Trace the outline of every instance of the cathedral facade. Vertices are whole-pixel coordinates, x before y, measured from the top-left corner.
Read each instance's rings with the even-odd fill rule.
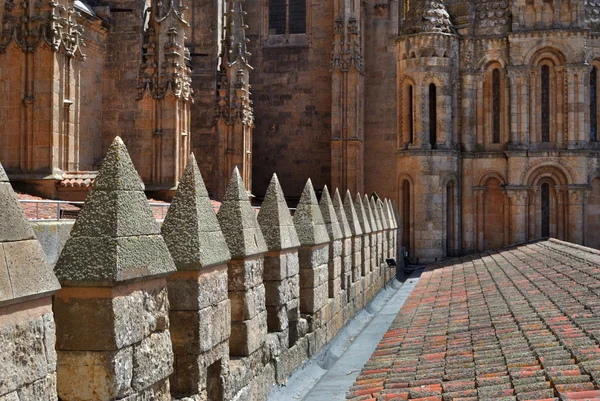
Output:
[[[113,137],[121,135],[149,192],[167,199],[177,186],[190,151],[194,151],[212,197],[221,198],[234,167],[238,165],[247,188],[260,199],[264,195],[272,173],[277,173],[291,202],[298,199],[309,176],[317,188],[336,188],[394,199],[402,220],[402,241],[411,261],[422,263],[548,236],[600,248],[599,82],[600,54],[600,0],[192,0],[0,0],[0,158],[12,181],[23,181],[50,198],[70,198],[77,190],[66,177],[92,176]]]

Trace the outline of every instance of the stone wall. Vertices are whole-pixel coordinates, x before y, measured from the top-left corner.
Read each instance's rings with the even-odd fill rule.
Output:
[[[284,385],[288,376],[325,346],[354,315],[363,308],[396,273],[384,261],[397,253],[394,240],[398,225],[387,201],[356,194],[358,214],[349,191],[343,199],[337,190],[332,197],[326,187],[319,202],[309,179],[293,218],[275,174],[258,215],[251,205],[239,171],[235,169],[217,217],[193,154],[189,160],[173,202],[161,228],[146,202],[142,184],[122,140],[115,138],[101,166],[93,188],[74,226],[55,233],[49,227],[37,227],[39,238],[57,248],[69,234],[52,274],[33,232],[22,213],[6,177],[0,167],[0,199],[9,199],[11,207],[0,209],[0,241],[0,247],[9,266],[0,265],[0,342],[7,351],[0,356],[0,401],[40,401],[121,400],[194,401],[265,400],[274,385]],[[7,268],[13,281],[4,274]]]

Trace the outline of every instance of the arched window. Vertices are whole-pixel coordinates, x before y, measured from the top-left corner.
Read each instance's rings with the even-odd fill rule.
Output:
[[[543,65],[541,68],[541,137],[541,142],[550,142],[550,67],[547,65]]]
[[[590,74],[590,142],[597,142],[598,115],[597,104],[597,80],[598,76],[597,69],[594,65]]]
[[[501,83],[500,70],[497,68],[492,71],[492,143],[500,143],[501,123]]]
[[[273,35],[294,34],[301,34],[306,33],[306,0],[269,0],[269,34]]]
[[[408,127],[409,139],[409,143],[412,144],[414,140],[414,89],[412,85],[410,85],[408,91]]]
[[[541,187],[541,237],[550,237],[550,185],[547,183],[543,183]]]
[[[437,90],[436,85],[432,83],[429,86],[429,125],[430,143],[432,148],[436,148],[437,138]]]

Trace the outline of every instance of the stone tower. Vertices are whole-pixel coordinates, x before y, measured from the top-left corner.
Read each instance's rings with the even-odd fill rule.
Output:
[[[426,0],[411,3],[397,43],[398,92],[400,112],[398,146],[398,168],[400,185],[415,188],[411,193],[413,200],[410,196],[402,202],[409,202],[414,211],[411,215],[413,230],[404,240],[404,244],[411,254],[417,250],[419,257],[431,261],[454,254],[458,247],[456,216],[458,171],[457,132],[452,120],[457,112],[457,83],[459,41],[452,25],[444,2],[437,0]]]
[[[252,147],[254,120],[250,89],[249,79],[252,68],[249,63],[250,54],[247,50],[246,27],[244,21],[243,0],[227,0],[225,4],[226,8],[224,15],[224,34],[222,43],[221,60],[218,77],[215,110],[214,134],[217,143],[216,150],[216,162],[213,166],[215,177],[215,196],[222,199],[225,194],[227,185],[235,167],[239,169],[244,185],[250,193],[252,189]]]

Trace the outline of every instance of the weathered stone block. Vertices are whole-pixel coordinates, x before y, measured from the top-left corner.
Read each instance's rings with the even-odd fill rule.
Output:
[[[156,330],[162,330],[167,329],[169,324],[166,281],[164,278],[147,282],[140,282],[116,287],[114,291],[108,288],[103,290],[103,297],[86,297],[86,289],[70,288],[65,288],[55,297],[54,310],[57,327],[57,350],[93,350],[100,351],[117,350],[138,342]]]
[[[289,322],[288,311],[286,306],[267,306],[267,316],[268,332],[280,332],[286,330],[289,326]]]
[[[231,313],[229,300],[225,300],[215,306],[211,306],[198,311],[171,311],[171,316],[172,322],[170,331],[171,331],[173,346],[176,354],[189,353],[194,354],[208,351],[215,346],[227,340],[231,332]]]
[[[319,286],[327,282],[328,278],[328,264],[317,266],[311,269],[300,269],[300,283],[302,288],[314,288]]]
[[[228,299],[228,286],[227,265],[221,265],[213,269],[203,270],[200,272],[178,272],[169,277],[168,282],[168,293],[170,306],[170,310],[200,310],[212,305],[213,306],[227,299]]]
[[[326,281],[324,283],[314,288],[301,288],[300,301],[300,309],[302,313],[307,313],[309,314],[314,313],[322,308],[326,305],[328,297],[328,285]]]
[[[307,268],[310,266],[317,266],[327,264],[329,259],[329,243],[316,246],[308,247],[304,246],[300,248],[298,252],[299,258],[299,264],[301,269]]]
[[[263,283],[264,262],[262,257],[255,257],[242,260],[231,260],[228,264],[228,275],[229,283],[228,285],[229,291],[246,291]]]
[[[58,376],[57,387],[59,397],[64,400],[74,400],[91,401],[119,399],[133,392],[131,385],[133,376],[133,347],[128,347],[118,351],[93,352],[89,351],[58,351],[59,357],[57,371]]]
[[[147,388],[160,381],[169,377],[173,370],[173,350],[169,330],[161,331],[152,334],[133,347],[133,365],[132,388],[137,391]]]
[[[268,331],[267,326],[267,316],[266,311],[253,318],[253,319],[241,322],[232,322],[231,329],[232,330],[229,342],[230,352],[231,356],[248,356],[250,355],[261,347],[264,341]]]
[[[265,285],[261,284],[256,287],[245,291],[229,291],[229,297],[231,304],[231,317],[233,321],[241,321],[253,319],[257,315],[264,312],[266,303]]]

